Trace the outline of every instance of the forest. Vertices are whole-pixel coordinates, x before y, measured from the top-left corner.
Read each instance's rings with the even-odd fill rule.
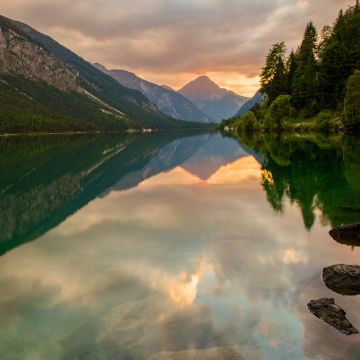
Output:
[[[275,43],[268,52],[264,66],[260,75],[261,83],[261,92],[264,98],[263,103],[255,105],[250,111],[241,117],[225,120],[221,123],[221,128],[245,131],[280,131],[285,130],[335,132],[341,131],[350,132],[356,132],[360,130],[360,5],[358,0],[346,10],[341,10],[332,26],[326,26],[319,32],[312,22],[308,23],[301,43],[296,51],[292,50],[289,53],[285,42]]]

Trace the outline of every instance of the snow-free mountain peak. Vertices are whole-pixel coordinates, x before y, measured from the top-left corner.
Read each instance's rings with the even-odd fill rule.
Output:
[[[232,117],[248,99],[247,97],[241,96],[232,91],[220,87],[206,75],[201,75],[181,88],[178,92],[194,103],[204,112],[209,116],[219,122],[223,119]]]

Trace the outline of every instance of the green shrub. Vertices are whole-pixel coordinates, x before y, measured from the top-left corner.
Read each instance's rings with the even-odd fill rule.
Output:
[[[315,118],[316,128],[320,131],[325,132],[329,132],[331,128],[331,121],[333,113],[332,112],[328,110],[323,110],[325,111],[321,111]]]
[[[274,125],[276,124],[271,115],[270,112],[266,112],[268,113],[265,113],[263,125],[264,129],[268,130],[272,130],[274,129]]]
[[[240,121],[239,123],[241,130],[248,132],[252,132],[258,128],[258,124],[257,119],[255,115],[252,111],[249,111],[243,116],[239,119]]]
[[[283,127],[285,123],[291,116],[291,95],[279,95],[273,102],[270,107],[270,117],[266,116],[265,122],[270,122],[270,128],[275,129],[279,129]]]

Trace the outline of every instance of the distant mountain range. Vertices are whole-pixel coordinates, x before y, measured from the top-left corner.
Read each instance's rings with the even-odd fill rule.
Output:
[[[127,88],[51,38],[20,22],[0,16],[0,131],[5,132],[109,130],[152,128],[181,128],[200,125],[176,120],[161,112],[156,105],[152,104],[141,92]]]
[[[249,98],[237,94],[231,91],[221,88],[208,77],[204,75],[190,82],[178,91],[180,93],[196,105],[206,114],[217,122],[221,122],[221,120],[234,116],[239,109]]]
[[[130,72],[123,70],[108,70],[102,65],[97,63],[93,65],[98,69],[114,78],[116,80],[121,84],[126,87],[140,91],[145,96],[153,103],[156,104],[160,111],[174,118],[182,120],[206,123],[213,122],[213,120],[203,112],[195,105],[184,96],[167,86],[160,86],[145,80]]]
[[[257,91],[253,97],[241,106],[239,110],[235,115],[235,117],[238,117],[244,115],[249,111],[257,104],[261,104],[263,101],[263,96],[260,91]]]

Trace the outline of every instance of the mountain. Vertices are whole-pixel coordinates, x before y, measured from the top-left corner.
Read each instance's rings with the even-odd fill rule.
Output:
[[[168,90],[171,91],[175,91],[173,88],[165,84],[160,86],[163,87],[163,88]]]
[[[190,82],[178,91],[180,93],[196,105],[206,114],[217,122],[221,122],[221,120],[232,117],[238,110],[248,99],[248,98],[239,95],[231,91],[221,88],[206,76],[201,76]]]
[[[253,107],[257,104],[261,104],[263,101],[263,96],[260,91],[261,90],[258,90],[253,97],[240,107],[239,111],[235,114],[235,117],[238,117],[244,115]]]
[[[213,121],[191,102],[185,97],[171,89],[156,85],[137,76],[133,73],[123,70],[109,70],[100,64],[93,64],[96,68],[109,75],[119,82],[122,85],[132,89],[138,90],[160,109],[164,113],[174,118],[182,120],[206,123]]]
[[[49,37],[22,23],[0,16],[0,132],[34,131],[103,130],[116,130],[133,128],[137,129],[146,128],[178,128],[189,127],[189,123],[177,121],[164,114],[141,93],[125,87]]]

